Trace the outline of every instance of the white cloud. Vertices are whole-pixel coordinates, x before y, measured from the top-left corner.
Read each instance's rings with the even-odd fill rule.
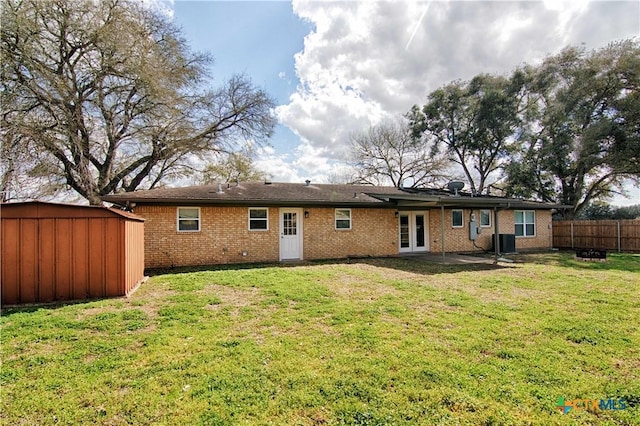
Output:
[[[302,143],[294,151],[293,156],[286,154],[279,154],[271,147],[260,147],[254,155],[254,166],[259,170],[267,174],[268,178],[273,181],[280,182],[302,182],[309,179],[313,182],[320,183],[328,183],[329,177],[334,176],[341,176],[345,175],[348,168],[343,164],[330,158],[327,154],[327,150],[323,148],[315,148],[309,144]]]
[[[613,205],[622,206],[640,205],[640,186],[639,188],[638,183],[632,180],[628,180],[624,182],[625,193],[622,195],[616,195],[607,201]]]
[[[378,1],[356,2],[309,2],[293,0],[294,13],[313,24],[316,29],[305,37],[304,50],[295,55],[295,68],[300,84],[287,103],[277,108],[277,118],[300,138],[301,146],[289,160],[299,176],[324,172],[347,154],[350,134],[363,130],[387,117],[406,113],[412,105],[424,103],[429,92],[454,79],[467,79],[481,72],[506,74],[523,62],[534,63],[570,44],[584,44],[589,48],[597,48],[617,39],[637,36],[640,25],[640,7],[636,1],[620,2],[549,1],[541,2],[474,2],[466,1],[394,2]]]
[[[141,3],[146,6],[163,14],[172,19],[174,15],[174,0],[143,0]]]
[[[289,156],[286,154],[277,154],[274,149],[270,147],[262,147],[257,149],[254,155],[255,160],[254,160],[253,164],[255,168],[265,173],[268,177],[271,180],[279,182],[293,182],[300,181],[300,179],[295,168],[291,163]]]

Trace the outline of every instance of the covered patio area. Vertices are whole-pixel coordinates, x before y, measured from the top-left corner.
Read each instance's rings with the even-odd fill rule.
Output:
[[[481,256],[453,253],[444,253],[446,254],[431,252],[424,252],[422,253],[409,253],[400,255],[400,257],[421,261],[449,265],[481,264],[496,264],[496,257]]]

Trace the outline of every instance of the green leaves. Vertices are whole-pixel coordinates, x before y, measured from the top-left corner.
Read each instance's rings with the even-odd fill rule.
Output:
[[[538,66],[525,65],[515,70],[509,77],[480,74],[467,81],[454,81],[432,92],[423,107],[414,106],[407,115],[415,135],[435,144],[436,150],[444,148],[464,174],[472,189],[481,192],[489,187],[501,190],[507,196],[532,198],[574,206],[571,215],[575,215],[592,200],[605,198],[621,187],[623,179],[640,177],[640,43],[632,39],[613,43],[603,49],[587,52],[584,48],[568,47],[556,55],[548,57]]]
[[[514,134],[517,117],[517,92],[509,80],[503,77],[481,74],[467,82],[456,81],[431,93],[421,111],[415,106],[409,115],[414,134],[423,135],[427,141],[432,141],[437,148],[442,147],[449,153],[451,160],[460,165],[473,191],[481,192],[499,178],[496,174],[509,150],[510,137]]]
[[[591,200],[606,197],[621,185],[622,179],[639,173],[638,163],[637,126],[633,123],[637,116],[638,61],[640,50],[638,43],[629,40],[612,44],[601,50],[590,52],[574,47],[564,49],[560,54],[548,58],[538,67],[531,70],[526,86],[530,96],[539,100],[534,107],[530,107],[527,115],[528,127],[537,130],[523,138],[520,153],[515,159],[522,163],[529,163],[528,179],[523,179],[522,168],[514,167],[507,168],[508,178],[507,194],[512,195],[533,194],[544,200],[573,205],[572,215],[577,214]]]

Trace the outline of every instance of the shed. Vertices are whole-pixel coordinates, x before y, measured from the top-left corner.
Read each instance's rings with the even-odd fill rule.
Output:
[[[0,204],[1,232],[1,276],[0,287],[2,304],[37,303],[128,295],[144,278],[144,219],[133,214],[105,207],[62,204],[34,201],[32,202]]]

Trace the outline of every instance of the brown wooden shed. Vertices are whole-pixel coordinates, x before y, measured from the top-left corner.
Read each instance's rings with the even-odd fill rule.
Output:
[[[121,296],[129,294],[144,277],[144,220],[133,214],[104,207],[61,204],[33,201],[33,202],[0,204],[1,230],[1,277],[0,286],[2,304],[40,303],[45,302]]]

